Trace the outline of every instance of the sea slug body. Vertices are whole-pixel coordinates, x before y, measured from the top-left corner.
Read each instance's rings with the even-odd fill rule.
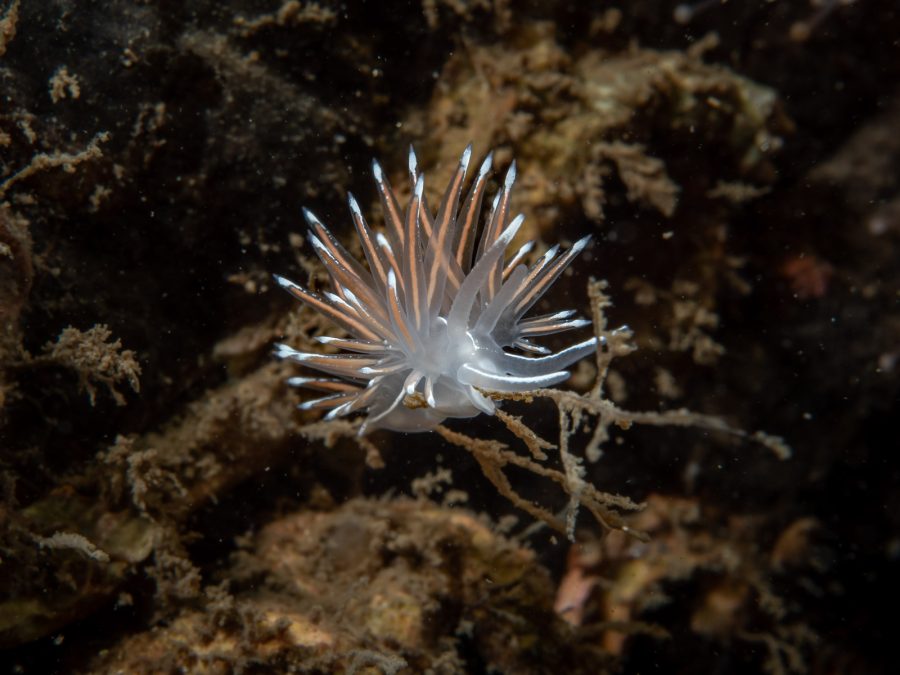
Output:
[[[361,411],[368,413],[359,433],[381,428],[403,431],[426,431],[448,418],[492,414],[496,404],[478,390],[517,392],[555,385],[570,376],[566,368],[596,349],[597,338],[590,338],[553,354],[532,339],[590,325],[588,320],[575,317],[574,309],[528,318],[522,318],[591,240],[588,235],[562,254],[556,245],[530,267],[520,263],[533,248],[533,241],[523,245],[507,262],[505,252],[524,221],[522,215],[509,219],[510,194],[516,174],[513,161],[482,228],[479,224],[484,190],[492,163],[492,153],[487,156],[463,199],[463,187],[472,152],[471,145],[465,151],[434,216],[424,197],[424,174],[419,173],[415,153],[410,149],[408,164],[413,193],[404,212],[378,162],[373,162],[373,174],[386,219],[384,233],[372,231],[352,194],[348,196],[350,211],[368,266],[355,259],[310,211],[304,210],[312,244],[329,275],[333,292],[315,293],[277,275],[276,283],[344,329],[351,337],[317,337],[319,342],[342,351],[337,354],[300,352],[284,344],[276,345],[276,354],[333,377],[293,377],[288,384],[325,392],[325,396],[300,404],[301,410],[328,409],[327,420]],[[406,396],[419,394],[425,405],[404,406]]]

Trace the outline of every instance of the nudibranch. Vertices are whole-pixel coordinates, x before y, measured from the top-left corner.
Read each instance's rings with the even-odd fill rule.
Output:
[[[424,180],[412,148],[409,155],[411,198],[403,211],[380,165],[373,161],[373,173],[386,221],[383,232],[371,229],[352,194],[348,196],[350,211],[366,262],[356,260],[309,210],[303,211],[310,228],[309,239],[330,278],[331,292],[315,293],[277,275],[274,280],[295,297],[330,319],[347,333],[340,337],[318,336],[316,341],[340,351],[334,354],[302,352],[283,344],[276,345],[276,356],[298,362],[326,376],[289,378],[289,384],[322,392],[326,395],[300,404],[301,410],[328,409],[327,420],[357,412],[367,413],[360,434],[379,428],[425,432],[449,417],[460,418],[493,413],[496,404],[481,391],[518,392],[556,385],[570,376],[566,368],[596,350],[597,340],[594,336],[555,353],[533,341],[537,338],[590,325],[572,309],[526,318],[526,314],[588,244],[591,237],[583,237],[564,253],[555,245],[530,266],[523,263],[535,243],[525,243],[507,261],[506,252],[523,222],[523,215],[510,218],[510,195],[516,175],[515,161],[510,166],[483,225],[479,224],[485,188],[492,164],[492,153],[485,158],[465,196],[463,188],[472,153],[471,144],[464,152],[435,214],[429,209],[424,193]]]

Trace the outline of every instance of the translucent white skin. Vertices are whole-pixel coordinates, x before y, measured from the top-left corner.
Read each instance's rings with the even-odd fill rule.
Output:
[[[505,264],[504,253],[524,220],[521,215],[507,223],[509,195],[516,174],[513,163],[475,246],[478,215],[491,156],[484,161],[461,210],[459,206],[463,182],[471,153],[467,147],[436,216],[432,216],[423,198],[424,176],[418,174],[412,149],[409,164],[414,193],[402,218],[392,191],[377,163],[373,170],[386,216],[386,232],[375,234],[368,227],[351,194],[350,206],[369,269],[351,257],[313,214],[305,212],[311,227],[311,242],[330,275],[335,293],[318,296],[277,275],[274,280],[296,297],[328,316],[354,337],[350,338],[318,337],[318,341],[350,352],[337,354],[305,353],[277,344],[275,354],[339,378],[292,378],[288,383],[327,392],[327,396],[300,404],[301,409],[330,409],[327,419],[365,410],[368,415],[359,433],[381,427],[401,431],[427,431],[446,418],[493,414],[496,405],[478,389],[510,392],[531,390],[560,383],[570,375],[565,368],[597,349],[594,337],[553,354],[529,339],[589,325],[589,321],[572,318],[573,310],[530,319],[521,318],[590,240],[587,236],[561,256],[555,246],[530,268],[518,264],[532,248],[529,242]],[[419,393],[426,405],[404,406],[405,397]],[[506,347],[542,355],[536,358],[509,353]]]

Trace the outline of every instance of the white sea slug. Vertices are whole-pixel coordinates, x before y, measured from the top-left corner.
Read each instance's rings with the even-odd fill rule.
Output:
[[[353,196],[348,195],[350,210],[368,266],[355,259],[310,211],[304,210],[313,246],[329,275],[333,292],[313,293],[278,275],[277,283],[344,329],[351,337],[317,337],[318,342],[343,351],[335,354],[301,352],[279,343],[275,354],[337,378],[292,377],[289,384],[326,392],[326,396],[300,404],[301,410],[328,409],[327,420],[363,410],[368,413],[359,433],[381,427],[401,431],[426,431],[449,417],[471,417],[483,412],[492,415],[496,404],[478,390],[516,392],[554,385],[568,378],[567,367],[597,349],[594,337],[555,353],[531,341],[535,338],[589,325],[590,321],[574,317],[574,309],[528,318],[522,318],[589,242],[586,236],[561,255],[556,245],[530,267],[520,264],[534,245],[530,241],[505,262],[505,252],[524,220],[521,214],[510,221],[509,202],[516,171],[513,161],[483,227],[478,226],[485,184],[493,159],[489,153],[461,204],[463,185],[472,153],[468,146],[434,216],[424,197],[424,175],[418,172],[416,156],[411,148],[408,161],[413,195],[403,212],[379,164],[373,161],[373,172],[385,216],[385,232],[371,230]],[[403,399],[418,392],[420,405],[406,406]],[[507,348],[534,355],[512,354]]]

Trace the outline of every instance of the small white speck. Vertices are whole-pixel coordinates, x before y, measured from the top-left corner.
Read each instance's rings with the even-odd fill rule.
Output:
[[[509,192],[516,178],[516,164],[515,160],[513,160],[507,172],[504,183],[504,187],[505,191]]]
[[[462,156],[460,163],[464,170],[468,167],[472,152],[472,146],[470,143],[466,148]]]
[[[415,154],[414,148],[410,145],[408,156],[408,167],[409,173],[413,176],[417,176],[417,158]]]
[[[493,152],[490,152],[485,159],[482,164],[479,170],[479,178],[483,178],[491,169],[493,156]]]
[[[362,219],[362,214],[359,206],[355,198],[352,194],[348,194],[348,200],[349,206],[353,214],[358,217]]]

